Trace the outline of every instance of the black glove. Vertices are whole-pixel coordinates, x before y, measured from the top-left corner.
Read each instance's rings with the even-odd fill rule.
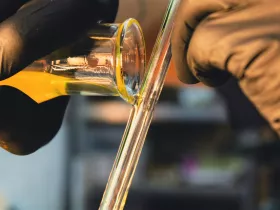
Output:
[[[196,83],[200,81],[209,86],[218,86],[223,84],[232,76],[238,79],[240,87],[245,94],[280,135],[280,0],[182,0],[175,24],[172,39],[172,51],[178,76],[181,81],[189,84]]]
[[[59,48],[66,46],[76,40],[89,29],[91,29],[96,25],[98,21],[113,22],[115,18],[118,8],[118,0],[34,0],[30,1],[24,0],[0,0],[0,80],[7,78],[21,70],[35,60],[47,55]],[[41,104],[36,103],[23,93],[10,87],[0,87],[0,145],[9,152],[20,155],[30,154],[46,144],[54,137],[60,128],[69,99],[69,97],[60,97]]]

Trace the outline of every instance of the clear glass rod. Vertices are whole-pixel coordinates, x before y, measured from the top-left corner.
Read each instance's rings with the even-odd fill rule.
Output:
[[[171,47],[170,42],[174,19],[176,12],[180,3],[180,0],[171,0],[159,32],[147,69],[147,74],[139,94],[139,97],[137,102],[132,108],[131,114],[129,118],[125,132],[108,181],[99,209],[102,210],[122,210],[124,207],[128,193],[141,153],[150,124],[153,116],[154,108],[157,103],[164,84],[165,78],[168,70],[172,55],[171,54]]]

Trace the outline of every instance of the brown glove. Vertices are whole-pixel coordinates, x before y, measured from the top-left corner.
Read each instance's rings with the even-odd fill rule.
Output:
[[[176,19],[172,40],[172,51],[178,77],[182,82],[190,84],[196,83],[200,81],[209,86],[218,86],[223,84],[232,76],[236,77],[242,90],[277,132],[280,136],[280,0],[182,0]]]

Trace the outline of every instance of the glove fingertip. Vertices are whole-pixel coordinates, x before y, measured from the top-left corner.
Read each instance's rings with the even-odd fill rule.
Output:
[[[177,76],[180,81],[186,84],[196,84],[200,82],[189,70],[186,70],[182,71],[177,71]]]
[[[179,57],[180,54],[178,52],[178,55],[173,57],[174,64],[177,77],[182,83],[189,84],[194,84],[199,83],[199,81],[193,74],[187,64],[186,60],[182,58]],[[182,56],[182,53],[181,54]]]

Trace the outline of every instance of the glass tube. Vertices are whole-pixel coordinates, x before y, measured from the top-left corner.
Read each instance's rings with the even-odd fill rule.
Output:
[[[144,79],[144,83],[140,90],[137,103],[133,106],[129,120],[117,155],[101,202],[99,209],[102,210],[121,210],[125,207],[126,200],[138,162],[153,115],[154,109],[161,93],[166,75],[171,59],[171,48],[170,41],[174,18],[180,2],[180,0],[171,0],[157,38],[150,61],[147,68],[147,75]]]
[[[134,104],[142,83],[145,70],[146,57],[145,44],[141,28],[138,22],[134,19],[129,19],[120,24],[99,24],[94,30],[89,32],[86,37],[81,38],[79,41],[65,48],[59,50],[33,63],[23,70],[6,80],[0,81],[0,85],[7,85],[19,89],[38,103],[46,101],[59,96],[77,94],[89,96],[119,96],[129,103]]]

